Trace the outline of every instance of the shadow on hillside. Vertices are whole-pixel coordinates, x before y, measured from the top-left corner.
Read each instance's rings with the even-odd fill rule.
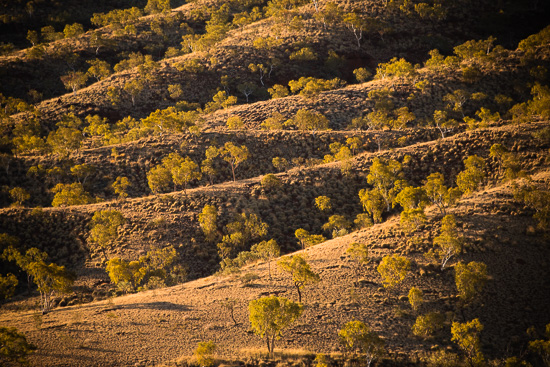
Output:
[[[143,309],[164,310],[187,311],[189,311],[190,307],[185,305],[177,304],[169,302],[152,302],[148,303],[141,303],[129,304],[121,305],[120,308],[125,309]]]

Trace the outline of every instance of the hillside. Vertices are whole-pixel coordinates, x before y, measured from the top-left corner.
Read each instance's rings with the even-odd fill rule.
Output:
[[[517,348],[525,338],[524,332],[530,325],[544,323],[549,312],[547,296],[550,289],[547,259],[549,254],[545,239],[524,233],[533,222],[511,198],[509,185],[498,185],[487,189],[465,200],[454,211],[467,237],[467,250],[461,257],[462,261],[482,260],[489,266],[491,277],[490,284],[479,303],[460,311],[459,301],[453,288],[452,266],[442,272],[428,265],[422,254],[422,246],[404,243],[397,219],[306,249],[305,253],[314,270],[321,275],[321,282],[304,289],[306,310],[298,322],[287,331],[282,341],[277,343],[279,348],[329,353],[342,352],[335,336],[345,322],[355,319],[367,322],[385,339],[392,358],[415,361],[417,354],[436,345],[453,348],[448,336],[449,323],[434,339],[424,340],[411,335],[410,328],[414,322],[415,313],[403,296],[412,285],[425,291],[425,310],[438,310],[454,314],[453,319],[480,317],[485,327],[482,338],[485,353],[499,356],[505,348]],[[244,285],[237,277],[208,277],[171,288],[155,290],[84,305],[61,308],[41,317],[41,325],[37,327],[36,319],[30,311],[6,312],[1,316],[2,324],[16,325],[38,344],[40,353],[31,358],[32,365],[69,365],[83,363],[90,365],[159,365],[191,355],[198,341],[212,340],[220,347],[216,356],[252,362],[263,345],[260,339],[248,331],[247,302],[263,295],[274,294],[296,299],[296,292],[287,275],[275,270],[271,281],[268,277],[266,263],[243,268],[243,273],[254,273],[260,278]],[[392,252],[405,253],[416,262],[406,281],[394,291],[385,290],[375,269],[377,264],[384,255]],[[369,244],[371,262],[358,270],[357,265],[345,252],[348,244],[359,241]],[[417,235],[426,242],[436,235],[437,212],[430,211],[428,224]],[[239,325],[234,325],[221,303],[228,299],[236,299],[235,317]],[[538,180],[548,180],[548,171],[536,176]]]
[[[548,248],[550,197],[550,7],[537,1],[430,1],[216,0],[83,3],[80,9],[70,0],[5,3],[0,14],[0,260],[0,327],[14,327],[39,349],[27,356],[32,366],[201,365],[192,355],[200,342],[214,341],[216,365],[323,365],[312,360],[319,353],[330,355],[328,366],[360,365],[357,348],[346,351],[337,334],[351,320],[364,321],[384,342],[386,352],[374,365],[440,366],[432,360],[438,356],[457,366],[519,365],[520,361],[542,367],[543,355],[529,342],[544,339],[542,330],[550,323]],[[249,321],[248,302],[272,295],[298,301],[295,287],[274,258],[270,266],[273,277],[257,251],[276,240],[277,256],[301,253],[321,280],[302,289],[304,311],[275,344],[284,354],[268,362],[264,341],[254,334]],[[476,319],[483,325],[475,357],[452,338],[456,325]],[[379,267],[395,255],[411,266],[395,288],[385,286]],[[456,278],[469,265],[486,270],[464,282],[474,290],[468,297]],[[368,261],[362,265],[346,251],[353,242],[368,250]],[[429,315],[436,329],[418,337],[411,327]],[[409,290],[420,289],[425,301],[418,310],[411,307]],[[454,244],[448,264],[441,267],[444,244]],[[235,326],[231,320],[227,303],[235,302]],[[17,364],[1,352],[0,364]],[[450,222],[453,231],[442,239]]]

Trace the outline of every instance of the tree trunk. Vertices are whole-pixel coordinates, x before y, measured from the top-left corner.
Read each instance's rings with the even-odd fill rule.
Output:
[[[299,282],[295,282],[295,284],[298,294],[298,298],[299,296],[298,302],[301,303],[301,294],[300,287],[301,283]]]

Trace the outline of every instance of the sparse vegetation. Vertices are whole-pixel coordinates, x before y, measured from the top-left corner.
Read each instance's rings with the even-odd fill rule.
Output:
[[[486,365],[523,366],[548,364],[547,325],[549,203],[550,77],[550,3],[542,1],[460,2],[392,0],[321,1],[317,0],[164,0],[58,1],[3,1],[0,17],[0,231],[0,324],[28,336],[41,352],[27,355],[28,365],[78,364],[101,365],[316,365],[320,367],[363,364],[431,366]],[[242,323],[247,316],[246,304],[263,296],[304,296],[308,304],[288,318],[293,320],[272,334]],[[17,365],[18,361],[0,356],[0,365]],[[284,334],[285,339],[275,351],[273,341]],[[366,324],[345,324],[354,318]]]

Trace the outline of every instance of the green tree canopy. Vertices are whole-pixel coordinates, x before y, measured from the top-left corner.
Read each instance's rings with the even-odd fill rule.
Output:
[[[27,365],[28,363],[27,356],[37,349],[36,346],[28,342],[24,334],[18,332],[16,328],[0,327],[0,362],[5,361],[18,363],[22,365]]]
[[[261,337],[265,339],[270,357],[273,358],[275,340],[281,338],[283,330],[287,328],[295,321],[299,318],[303,311],[303,306],[299,303],[293,302],[283,297],[271,296],[251,301],[249,304],[249,318],[252,330]]]
[[[385,353],[384,342],[377,334],[361,321],[350,321],[344,325],[344,326],[338,333],[341,342],[347,350],[354,352],[359,349],[363,353],[367,363],[367,367],[371,365],[372,361],[381,356]]]
[[[383,281],[384,287],[393,288],[404,280],[411,266],[411,262],[406,258],[395,254],[393,255],[388,255],[384,257],[378,266],[377,270],[382,277]]]
[[[301,302],[301,289],[303,289],[305,285],[315,283],[320,281],[319,275],[312,270],[310,266],[307,262],[302,256],[298,255],[284,257],[277,262],[277,265],[284,271],[290,274],[298,293],[298,302]]]

